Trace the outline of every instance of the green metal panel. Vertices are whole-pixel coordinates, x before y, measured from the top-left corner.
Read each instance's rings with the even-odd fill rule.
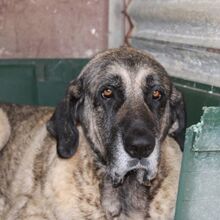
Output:
[[[29,103],[31,102],[35,102],[37,98],[36,90],[35,75],[35,70],[34,66],[30,65],[21,66],[19,65],[10,66],[8,65],[4,65],[0,67],[0,94],[5,97],[6,97],[8,102],[16,102],[16,100]]]
[[[70,80],[74,79],[80,72],[83,67],[88,61],[88,59],[41,59],[33,60],[30,59],[26,60],[0,60],[0,102],[4,102],[21,104],[40,105],[47,105],[52,106],[56,105],[63,96],[65,91],[66,86]]]
[[[187,127],[188,127],[193,124],[197,123],[202,115],[203,111],[202,110],[203,106],[220,106],[220,88],[190,81],[177,78],[172,78],[174,83],[179,90],[183,93],[186,104],[187,118]]]
[[[219,137],[220,129],[220,107],[210,107],[208,108],[204,108],[204,114],[198,124],[194,125],[187,129],[184,153],[182,164],[178,196],[175,220],[220,220],[220,189],[219,185],[220,179],[220,135]]]

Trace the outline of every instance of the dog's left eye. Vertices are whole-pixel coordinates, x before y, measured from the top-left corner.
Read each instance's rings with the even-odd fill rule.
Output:
[[[162,95],[161,91],[157,90],[154,90],[152,93],[152,98],[155,100],[160,100],[162,96]]]
[[[108,89],[104,89],[102,93],[102,97],[105,98],[111,98],[113,95],[113,91],[111,89],[107,88]]]

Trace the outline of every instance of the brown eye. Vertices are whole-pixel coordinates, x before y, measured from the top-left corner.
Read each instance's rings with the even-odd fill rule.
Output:
[[[162,95],[160,91],[158,90],[154,90],[152,94],[152,98],[155,100],[159,100],[160,99]]]
[[[113,94],[112,90],[108,88],[109,89],[105,89],[102,93],[102,97],[105,98],[111,98]]]

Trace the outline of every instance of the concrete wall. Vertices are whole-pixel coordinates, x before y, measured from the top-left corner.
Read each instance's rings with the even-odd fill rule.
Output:
[[[108,30],[108,0],[0,0],[0,58],[66,58],[89,57],[95,53],[106,48],[107,48]]]

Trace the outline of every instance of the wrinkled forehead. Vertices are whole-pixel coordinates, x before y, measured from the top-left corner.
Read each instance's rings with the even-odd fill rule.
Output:
[[[140,53],[130,54],[129,52],[122,55],[115,53],[99,56],[92,60],[83,71],[80,77],[84,77],[84,82],[86,87],[91,89],[91,91],[94,91],[100,86],[109,84],[112,85],[120,86],[120,84],[129,89],[137,89],[133,87],[143,87],[147,83],[162,85],[169,87],[169,79],[166,72],[162,66],[153,59],[147,56]]]

